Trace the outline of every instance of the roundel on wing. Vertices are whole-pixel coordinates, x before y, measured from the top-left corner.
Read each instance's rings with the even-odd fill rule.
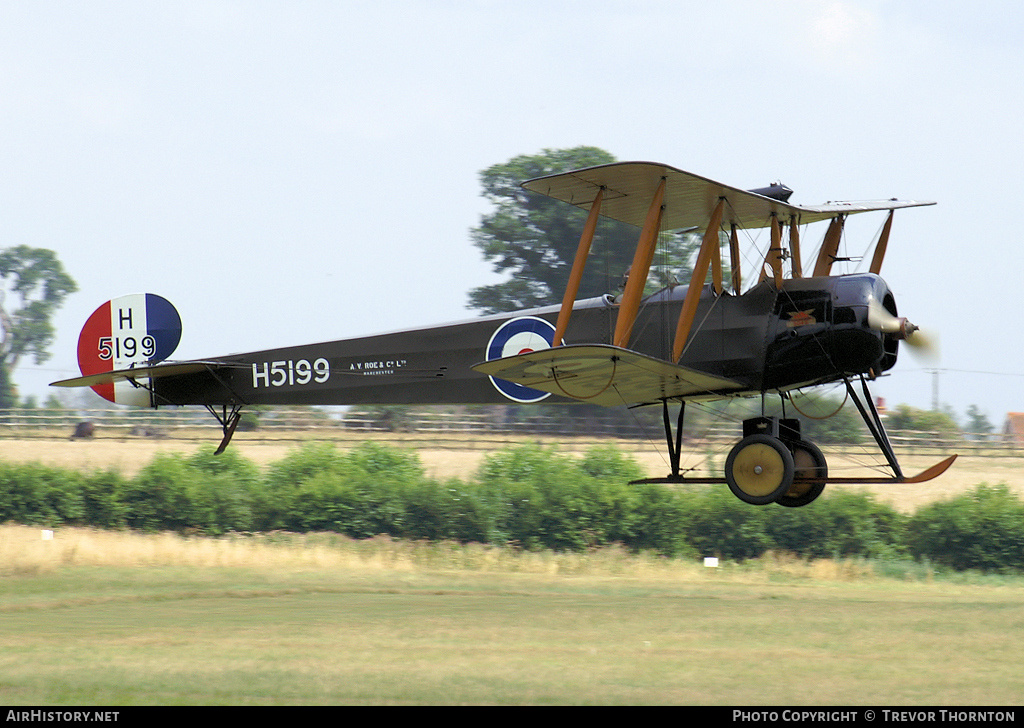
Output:
[[[486,360],[490,361],[529,352],[550,348],[554,337],[555,327],[549,322],[541,318],[529,316],[512,319],[502,324],[492,335],[486,351]],[[504,396],[516,402],[525,403],[537,402],[551,396],[545,392],[491,376],[490,381]]]

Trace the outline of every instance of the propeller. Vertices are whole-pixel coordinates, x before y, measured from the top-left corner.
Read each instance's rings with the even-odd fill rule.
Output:
[[[867,321],[869,327],[882,332],[894,335],[898,339],[903,340],[912,350],[918,356],[930,359],[938,358],[938,345],[935,337],[921,331],[920,327],[912,323],[906,317],[898,317],[889,312],[880,302],[872,297],[869,301]]]

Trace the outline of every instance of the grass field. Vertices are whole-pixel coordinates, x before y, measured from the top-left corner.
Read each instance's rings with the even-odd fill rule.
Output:
[[[495,548],[373,540],[357,542],[332,536],[201,539],[64,529],[44,541],[38,528],[0,526],[0,704],[126,705],[181,704],[433,704],[1016,705],[1024,691],[1018,644],[1024,636],[1024,580],[979,576],[937,577],[919,564],[890,565],[882,575],[871,564],[765,558],[755,563],[705,568],[701,564],[607,550],[586,554],[521,553]]]

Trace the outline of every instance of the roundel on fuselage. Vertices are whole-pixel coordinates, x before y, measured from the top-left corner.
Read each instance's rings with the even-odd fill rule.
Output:
[[[531,316],[513,318],[505,322],[493,333],[486,350],[486,360],[490,361],[529,352],[551,348],[556,328],[547,320]],[[545,392],[491,376],[490,380],[497,390],[510,400],[521,403],[534,403],[549,397],[550,393]]]

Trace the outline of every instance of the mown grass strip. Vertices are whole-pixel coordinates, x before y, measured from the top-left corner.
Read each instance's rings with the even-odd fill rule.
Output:
[[[36,568],[9,571],[0,582],[0,694],[8,704],[120,705],[143,704],[955,704],[1015,704],[1024,690],[1016,646],[1023,632],[1024,581],[1010,577],[947,578],[943,573],[879,576],[870,562],[807,561],[778,555],[709,570],[696,562],[612,549],[573,554],[375,539],[357,542],[332,535],[213,540],[62,528],[41,552],[38,528],[0,527],[0,564],[37,559]]]

